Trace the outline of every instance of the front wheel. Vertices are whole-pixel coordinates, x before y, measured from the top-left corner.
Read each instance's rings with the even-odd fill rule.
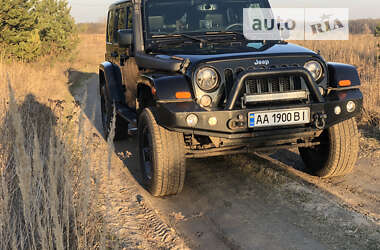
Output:
[[[100,92],[101,102],[101,115],[104,134],[107,140],[110,134],[114,110],[113,106],[109,99],[107,94],[105,85],[104,84],[101,88]],[[118,115],[116,115],[115,129],[114,140],[117,141],[126,139],[128,136],[128,122]]]
[[[355,118],[353,118],[337,124],[325,130],[318,139],[321,143],[320,145],[310,148],[300,148],[299,151],[307,169],[313,174],[322,178],[326,178],[345,175],[352,172],[357,159],[359,148],[359,135]]]
[[[185,165],[185,148],[183,135],[179,133],[170,131],[158,125],[151,109],[146,107],[140,115],[138,128],[139,144],[139,152],[140,164],[143,175],[144,182],[150,192],[154,196],[162,196],[178,194],[182,191],[184,185],[186,168]]]

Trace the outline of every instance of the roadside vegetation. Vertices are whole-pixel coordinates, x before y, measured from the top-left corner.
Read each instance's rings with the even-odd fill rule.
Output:
[[[77,36],[77,27],[74,20],[70,14],[70,9],[66,0],[14,0],[6,1],[2,0],[0,3],[0,50],[3,59],[16,59],[26,61],[35,61],[44,56],[51,56],[66,55],[73,51],[78,41]]]
[[[74,249],[103,248],[108,244],[102,238],[105,234],[103,219],[97,212],[99,196],[93,181],[93,168],[98,164],[107,165],[102,162],[94,162],[91,151],[91,134],[84,126],[85,116],[80,112],[84,109],[76,102],[69,91],[68,78],[68,71],[76,63],[64,62],[58,62],[51,58],[45,58],[35,63],[26,63],[15,61],[0,62],[0,198],[0,249]]]
[[[380,24],[376,27],[375,31],[375,35],[376,37],[380,37]]]
[[[376,28],[377,27],[380,25],[380,19],[359,19],[357,20],[351,20],[350,23],[350,33],[353,34],[367,34],[367,33],[371,34],[375,34]]]
[[[91,140],[93,136],[85,126],[85,117],[82,111],[84,107],[74,99],[71,87],[85,80],[88,75],[96,72],[97,64],[102,60],[104,49],[98,36],[80,37],[83,42],[79,44],[79,35],[66,0],[13,0],[0,2],[0,249],[104,249],[113,245],[114,240],[105,227],[104,218],[99,212],[100,198],[95,182],[94,167],[100,165],[107,166],[106,162],[94,160]]]
[[[351,33],[349,41],[304,41],[297,43],[315,51],[320,51],[321,55],[328,61],[345,63],[357,66],[362,83],[361,89],[364,95],[364,107],[362,115],[359,119],[361,125],[365,125],[372,129],[376,133],[377,137],[380,137],[380,38],[376,37],[372,34],[364,34],[352,35]]]

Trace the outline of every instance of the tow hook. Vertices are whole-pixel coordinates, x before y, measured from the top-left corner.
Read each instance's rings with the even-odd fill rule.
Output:
[[[325,128],[326,124],[327,116],[327,114],[318,113],[313,116],[314,120],[314,124],[315,128],[316,128],[321,130]]]

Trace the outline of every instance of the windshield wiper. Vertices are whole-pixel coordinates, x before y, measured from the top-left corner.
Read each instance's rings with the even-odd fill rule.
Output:
[[[183,33],[173,33],[171,34],[163,35],[153,36],[153,38],[161,38],[176,37],[180,37],[189,39],[194,41],[201,42],[203,44],[205,44],[209,42],[208,40],[201,38],[200,38]],[[169,42],[173,42],[175,41],[171,41]],[[162,42],[164,42],[163,40]]]
[[[243,33],[235,31],[211,31],[213,32],[208,32],[204,34],[207,35],[231,35],[231,34],[240,36],[243,39],[241,40],[237,40],[237,42],[241,41],[252,42],[260,42],[264,45],[279,44],[287,44],[287,42],[283,40],[250,40],[245,37]],[[209,41],[215,42],[215,40],[213,39],[209,39]],[[224,41],[220,41],[221,43]],[[230,42],[229,40],[228,42]]]
[[[243,33],[238,32],[234,31],[209,31],[203,34],[206,36],[210,35],[216,35],[217,37],[209,39],[207,40],[209,41],[222,40],[217,42],[227,42],[219,36],[223,35],[233,35],[237,38],[238,35],[241,38],[237,40],[239,41],[243,41],[242,40],[246,41],[246,39]],[[230,42],[229,40],[228,42]]]
[[[185,38],[193,41],[200,42],[200,47],[203,48],[206,44],[210,43],[210,41],[205,39],[192,36],[187,34],[181,33],[174,33],[170,34],[167,34],[152,36],[152,38],[163,38],[163,40],[155,40],[153,44],[150,45],[148,49],[153,51],[159,49],[160,47],[164,47],[178,44],[183,43],[183,39],[174,39],[168,40],[164,38],[171,38],[175,37],[180,38]]]
[[[205,44],[209,42],[208,40],[201,38],[196,37],[183,33],[176,33],[172,35],[179,35],[179,36],[187,38],[192,40],[202,42],[200,43]]]
[[[222,35],[224,34],[229,35],[233,34],[234,35],[239,35],[244,37],[244,34],[240,32],[234,31],[208,31],[204,33],[206,34],[204,35]]]

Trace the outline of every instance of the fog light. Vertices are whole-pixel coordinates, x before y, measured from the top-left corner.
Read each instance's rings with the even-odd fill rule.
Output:
[[[202,96],[200,100],[200,104],[204,107],[208,107],[210,106],[212,102],[212,98],[210,96],[206,95],[205,95],[203,96]]]
[[[355,111],[356,107],[356,106],[355,102],[351,101],[349,101],[346,106],[348,112],[351,113]]]
[[[208,121],[209,125],[212,126],[216,126],[217,124],[217,118],[215,117],[210,117]]]
[[[341,113],[341,107],[340,106],[336,106],[334,110],[334,112],[336,115],[340,115]]]
[[[195,127],[197,125],[198,121],[198,117],[194,114],[191,114],[187,116],[186,121],[188,126],[191,127]]]

